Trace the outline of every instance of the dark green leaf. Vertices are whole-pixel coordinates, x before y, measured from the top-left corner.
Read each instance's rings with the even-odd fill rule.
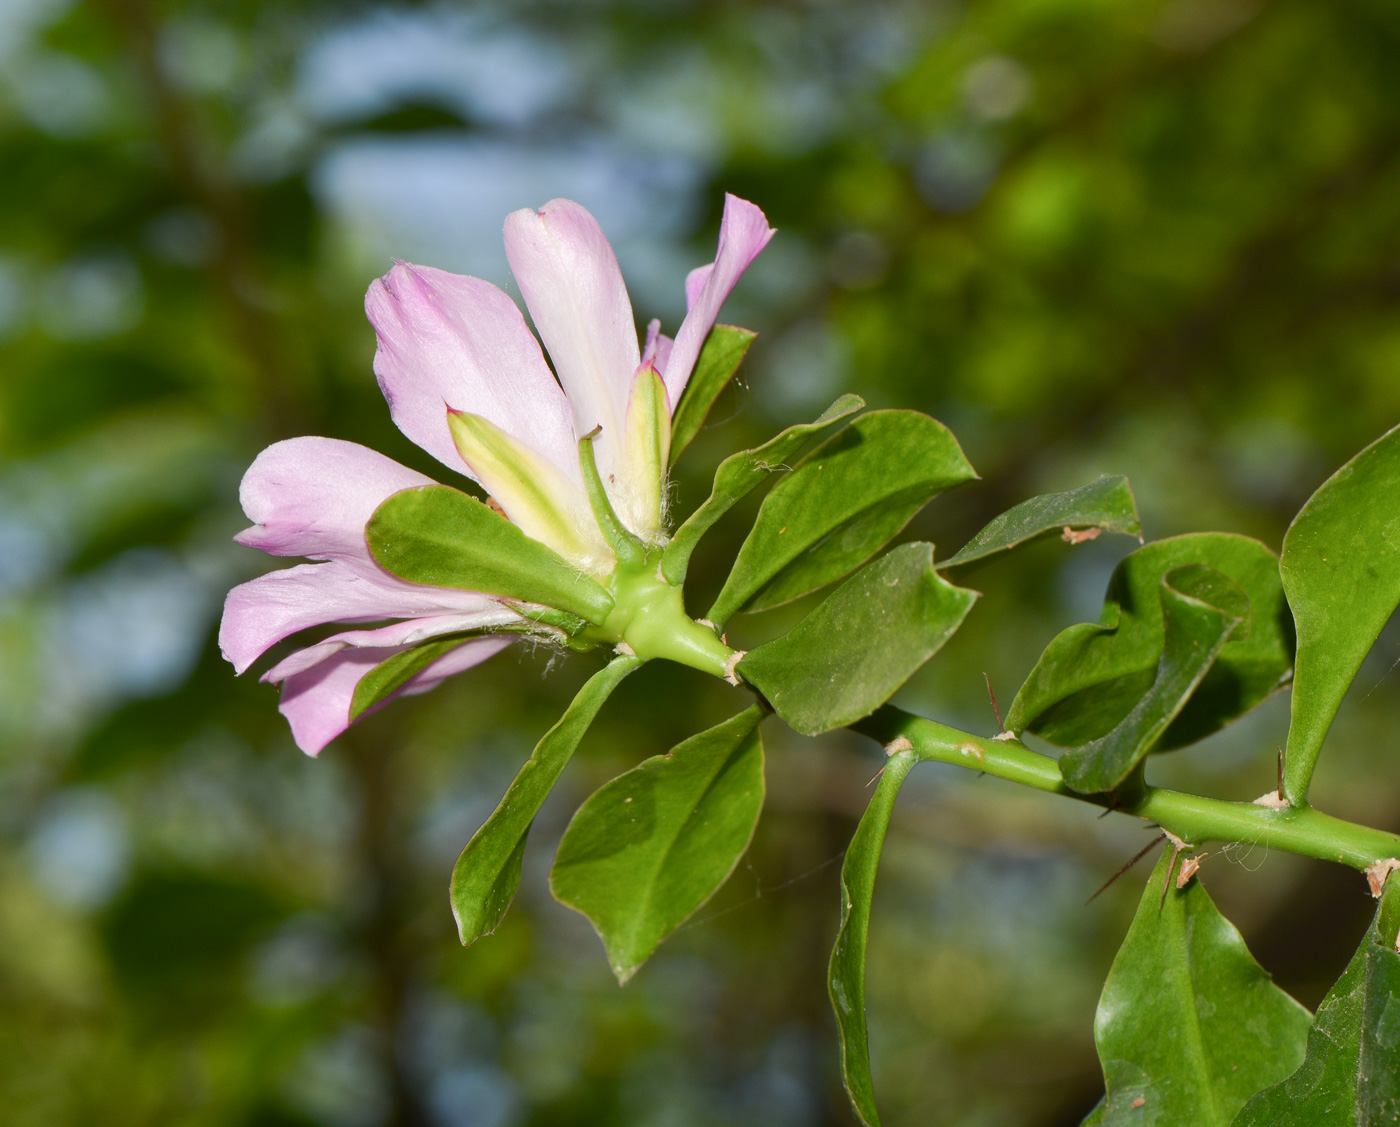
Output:
[[[1225,1127],[1251,1094],[1291,1073],[1302,1059],[1309,1014],[1278,987],[1251,956],[1238,932],[1219,912],[1197,878],[1180,891],[1174,887],[1173,851],[1165,850],[1149,880],[1127,937],[1115,958],[1099,1002],[1094,1035],[1105,1075],[1106,1095],[1097,1123],[1104,1127],[1155,1124],[1165,1127]]]
[[[812,423],[789,427],[767,443],[757,448],[737,453],[725,459],[718,468],[710,496],[679,528],[664,552],[661,564],[663,572],[672,584],[681,585],[685,579],[691,554],[703,535],[735,504],[774,472],[787,469],[786,463],[812,436],[863,407],[865,401],[856,395],[843,395]]]
[[[712,896],[731,874],[752,838],[764,798],[763,751],[757,728],[765,712],[757,705],[685,741],[664,755],[653,757],[598,789],[575,814],[560,844],[550,878],[554,897],[588,917],[602,937],[614,975],[624,984],[672,931]]]
[[[450,889],[451,904],[462,942],[465,946],[496,929],[513,899],[519,883],[524,848],[532,822],[603,704],[621,681],[645,662],[633,656],[615,659],[589,679],[554,726],[542,738],[493,813],[473,836],[454,865]]]
[[[389,497],[377,509],[366,528],[367,543],[376,561],[390,573],[409,582],[478,591],[543,604],[573,613],[600,624],[614,605],[610,594],[543,544],[525,535],[519,528],[467,494],[447,486],[435,485],[404,490]]]
[[[1390,878],[1373,921],[1350,964],[1320,1005],[1308,1035],[1305,1061],[1293,1075],[1252,1097],[1235,1119],[1232,1127],[1379,1127],[1400,1122],[1400,957],[1395,947],[1400,918],[1400,879]]]
[[[1103,737],[1066,753],[1058,761],[1065,784],[1082,793],[1111,792],[1124,782],[1184,707],[1235,630],[1249,620],[1250,603],[1243,591],[1219,571],[1202,564],[1189,564],[1166,573],[1158,583],[1164,623],[1164,645],[1153,685],[1119,724]]]
[[[1291,625],[1273,552],[1256,540],[1231,534],[1200,533],[1153,542],[1126,557],[1114,573],[1099,622],[1068,627],[1050,643],[1015,698],[1007,716],[1007,727],[1018,732],[1029,730],[1059,745],[1079,746],[1101,738],[1119,725],[1154,683],[1164,644],[1163,611],[1158,586],[1164,573],[1189,564],[1203,564],[1226,575],[1249,599],[1248,621],[1238,626],[1188,702],[1158,742],[1156,750],[1166,750],[1199,740],[1260,703],[1288,681],[1292,651]]]
[[[881,775],[879,784],[847,849],[841,872],[840,923],[829,966],[828,982],[829,994],[837,1021],[842,1078],[858,1120],[867,1127],[880,1127],[870,1070],[865,1005],[865,960],[874,884],[881,851],[900,786],[917,760],[915,752],[901,751],[890,757]]]
[[[673,417],[670,452],[672,466],[700,429],[719,395],[730,381],[757,334],[749,330],[717,323],[707,336]]]
[[[934,570],[932,544],[913,543],[899,546],[846,581],[790,632],[749,652],[737,665],[738,672],[764,694],[779,715],[799,732],[811,735],[847,725],[876,710],[956,632],[979,593],[949,584]]]
[[[1126,477],[1105,475],[1080,489],[1034,497],[1013,507],[992,520],[957,553],[939,566],[944,569],[961,565],[1013,548],[1046,532],[1085,529],[1096,529],[1141,537],[1141,527],[1134,497]]]
[[[1342,699],[1380,631],[1400,601],[1400,428],[1395,428],[1358,454],[1317,490],[1296,517],[1284,539],[1281,567],[1283,583],[1297,625],[1298,651],[1286,758],[1285,795],[1297,805],[1304,801],[1319,751]]]
[[[877,411],[862,416],[810,453],[769,493],[708,618],[722,626],[738,609],[761,610],[784,603],[839,579],[879,551],[935,494],[977,477],[950,431],[931,417],[912,411]]]

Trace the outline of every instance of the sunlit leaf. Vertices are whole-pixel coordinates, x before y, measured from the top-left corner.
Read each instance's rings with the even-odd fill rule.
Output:
[[[1320,1004],[1308,1035],[1306,1057],[1298,1070],[1281,1082],[1253,1096],[1235,1119],[1231,1127],[1378,1127],[1400,1121],[1400,957],[1395,947],[1400,920],[1400,879],[1390,878],[1372,923],[1347,969]]]
[[[672,466],[703,425],[715,401],[732,378],[757,334],[749,330],[717,323],[706,338],[672,419],[670,462]]]
[[[847,725],[876,710],[956,632],[979,593],[949,584],[933,569],[933,545],[918,542],[899,546],[847,580],[790,632],[749,652],[738,664],[738,672],[765,695],[777,713],[797,731],[810,735]]]
[[[464,946],[495,930],[504,916],[518,888],[525,845],[533,820],[604,703],[619,683],[645,662],[635,657],[618,657],[589,679],[553,727],[542,738],[492,814],[473,836],[454,865],[450,889],[452,909]]]
[[[1106,1096],[1094,1122],[1109,1127],[1157,1124],[1166,1127],[1226,1127],[1251,1094],[1291,1073],[1302,1059],[1310,1014],[1278,987],[1252,957],[1239,933],[1219,912],[1197,878],[1180,891],[1175,886],[1172,850],[1166,849],[1149,878],[1132,925],[1112,964],[1096,1013],[1095,1039],[1105,1076]]]
[[[1182,710],[1235,631],[1248,622],[1250,611],[1249,597],[1224,574],[1203,564],[1190,564],[1165,573],[1158,584],[1164,624],[1163,648],[1153,684],[1115,728],[1099,739],[1065,753],[1058,762],[1066,784],[1083,794],[1111,791],[1124,782]]]
[[[828,988],[837,1023],[842,1078],[857,1117],[867,1127],[880,1127],[870,1068],[865,1007],[865,962],[874,884],[881,851],[900,786],[917,760],[915,752],[903,750],[890,757],[881,775],[879,783],[847,849],[841,872],[840,921],[828,971]]]
[[[1154,750],[1165,750],[1197,741],[1251,709],[1288,682],[1292,652],[1291,622],[1278,575],[1277,557],[1259,541],[1233,534],[1199,533],[1153,542],[1124,558],[1112,577],[1099,623],[1072,626],[1052,640],[1016,696],[1007,715],[1007,727],[1017,732],[1028,730],[1063,746],[1079,746],[1104,737],[1124,720],[1155,682],[1164,642],[1163,613],[1159,587],[1162,576],[1175,568],[1201,563],[1222,573],[1249,599],[1248,622],[1237,627],[1187,703],[1159,740]]]
[[[1354,457],[1319,488],[1300,511],[1285,536],[1280,564],[1284,588],[1297,625],[1298,651],[1286,756],[1285,795],[1299,805],[1305,798],[1319,751],[1344,695],[1381,630],[1400,601],[1400,428],[1395,428]]]
[[[772,474],[788,468],[786,464],[815,434],[864,407],[864,400],[854,395],[843,395],[812,423],[792,426],[758,448],[739,452],[725,459],[717,469],[711,494],[676,531],[662,557],[661,568],[670,582],[677,585],[684,583],[691,554],[701,538],[729,509]]]
[[[447,486],[435,485],[402,490],[383,501],[366,527],[366,540],[376,561],[390,573],[409,582],[478,591],[538,603],[573,613],[599,624],[613,607],[613,599],[603,587],[585,576],[543,544],[526,536],[519,528],[467,494]]]
[[[767,496],[729,576],[707,617],[721,626],[739,609],[759,610],[778,605],[837,580],[878,552],[936,494],[977,477],[950,431],[933,418],[914,411],[875,411],[860,417],[805,457]]]
[[[1034,497],[1013,507],[992,520],[957,553],[939,566],[944,569],[969,563],[1018,546],[1046,532],[1071,532],[1071,539],[1092,538],[1099,530],[1141,537],[1141,527],[1134,497],[1126,477],[1106,475],[1079,489]],[[1088,536],[1074,537],[1073,532],[1088,529]]]
[[[554,897],[588,917],[603,940],[614,975],[624,984],[672,931],[714,894],[732,872],[751,840],[764,799],[764,761],[758,726],[765,712],[755,705],[722,724],[689,738],[664,755],[653,757],[601,787],[578,810],[561,840],[550,879]]]

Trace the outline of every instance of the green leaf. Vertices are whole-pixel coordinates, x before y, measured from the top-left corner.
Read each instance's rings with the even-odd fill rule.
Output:
[[[734,869],[752,838],[764,799],[763,749],[757,728],[765,713],[757,704],[720,725],[689,738],[664,755],[653,757],[601,787],[577,810],[560,843],[551,875],[551,887],[556,899],[587,916],[603,939],[611,966],[620,983],[625,983],[663,940],[717,891]]]
[[[728,510],[771,474],[789,468],[784,464],[815,434],[864,407],[864,400],[854,395],[843,395],[812,423],[792,426],[758,448],[739,452],[725,459],[717,469],[711,494],[677,530],[662,556],[661,567],[668,580],[675,585],[681,585],[686,577],[690,557],[701,538]]]
[[[435,639],[393,656],[373,667],[355,686],[348,715],[353,722],[370,709],[386,700],[412,678],[436,660],[467,641],[467,637],[457,635],[452,637]]]
[[[757,334],[749,330],[716,323],[706,338],[672,419],[670,465],[674,464],[704,423],[715,401],[732,378]]]
[[[1391,877],[1375,917],[1352,961],[1320,1005],[1308,1034],[1306,1056],[1300,1068],[1285,1080],[1253,1096],[1235,1119],[1231,1127],[1374,1127],[1396,1123],[1400,1115],[1400,956],[1394,947],[1400,923],[1400,881]]]
[[[1153,542],[1125,557],[1112,577],[1099,623],[1072,626],[1051,641],[1014,700],[1007,716],[1007,728],[1017,732],[1028,730],[1062,746],[1079,746],[1101,738],[1118,726],[1154,684],[1165,641],[1160,580],[1168,571],[1191,564],[1203,564],[1226,575],[1249,599],[1248,622],[1237,627],[1183,709],[1160,739],[1155,750],[1165,750],[1195,742],[1251,709],[1288,682],[1292,652],[1291,622],[1278,575],[1277,558],[1265,545],[1247,537],[1221,533],[1200,533]]]
[[[1285,794],[1296,806],[1304,803],[1318,754],[1343,697],[1383,626],[1400,603],[1400,428],[1394,428],[1354,457],[1315,492],[1294,520],[1285,537],[1280,565],[1285,591],[1297,625],[1298,652],[1285,766]]]
[[[1166,849],[1149,879],[1132,925],[1113,963],[1095,1014],[1095,1039],[1105,1076],[1106,1096],[1097,1122],[1104,1127],[1155,1124],[1165,1127],[1225,1127],[1251,1094],[1291,1073],[1302,1059],[1309,1014],[1276,985],[1250,954],[1237,930],[1220,914],[1197,878],[1180,891],[1173,886],[1174,852]]]
[[[609,593],[543,544],[526,536],[519,528],[467,494],[447,486],[435,485],[402,490],[382,502],[366,527],[366,539],[374,559],[390,573],[409,582],[478,591],[537,603],[574,613],[598,625],[615,605]]]
[[[1164,643],[1155,679],[1149,691],[1139,699],[1127,716],[1105,736],[1064,754],[1058,761],[1063,779],[1072,789],[1089,795],[1114,790],[1124,782],[1182,710],[1220,654],[1233,632],[1250,618],[1249,597],[1224,574],[1203,564],[1189,564],[1166,573],[1160,580],[1159,591],[1164,623]]]
[[[454,865],[450,889],[451,905],[462,943],[467,945],[495,930],[506,913],[518,887],[525,844],[533,820],[604,703],[620,682],[644,663],[639,657],[618,657],[588,680],[556,723],[539,742],[495,810],[473,836]]]
[[[840,921],[828,971],[828,990],[837,1021],[842,1079],[857,1117],[865,1127],[880,1127],[870,1070],[865,1004],[865,961],[874,884],[881,851],[900,786],[918,759],[913,751],[901,751],[890,757],[881,775],[879,784],[847,849],[841,871]]]
[[[813,735],[852,723],[877,709],[956,632],[979,593],[949,584],[933,569],[933,544],[915,543],[900,545],[847,580],[788,633],[749,652],[738,664],[737,671],[760,691],[789,725],[803,734]]]
[[[1134,497],[1126,477],[1121,475],[1106,475],[1089,484],[1071,491],[1034,497],[1013,507],[992,520],[957,553],[939,566],[944,569],[963,565],[1018,546],[1044,533],[1053,531],[1095,529],[1141,537],[1141,527]]]
[[[760,610],[784,603],[837,580],[874,555],[936,494],[977,477],[950,431],[931,417],[914,411],[892,410],[866,413],[808,455],[768,494],[725,584],[707,617],[721,626],[739,609]]]

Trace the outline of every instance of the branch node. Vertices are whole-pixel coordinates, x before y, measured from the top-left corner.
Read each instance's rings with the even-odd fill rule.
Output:
[[[1400,869],[1400,860],[1392,857],[1378,860],[1371,864],[1365,871],[1371,893],[1374,898],[1380,898],[1390,873]]]

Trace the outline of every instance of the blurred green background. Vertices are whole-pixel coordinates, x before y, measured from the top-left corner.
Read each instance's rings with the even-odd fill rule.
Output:
[[[16,1127],[572,1127],[801,1127],[848,1124],[824,986],[840,856],[882,756],[853,735],[807,742],[769,722],[769,802],[752,850],[729,885],[621,991],[587,922],[548,899],[551,849],[576,804],[604,779],[738,708],[731,689],[679,668],[646,668],[616,693],[532,835],[521,895],[498,935],[462,951],[445,896],[452,860],[597,659],[516,648],[476,671],[376,715],[312,762],[295,750],[269,687],[234,677],[212,642],[223,593],[270,562],[234,544],[239,473],[268,441],[308,432],[358,440],[433,474],[440,468],[393,429],[374,383],[361,295],[394,255],[510,284],[499,234],[507,211],[563,195],[592,208],[614,241],[639,317],[679,323],[685,270],[711,258],[724,189],[756,201],[780,230],[725,311],[763,335],[678,473],[679,512],[697,503],[720,456],[814,414],[842,391],[934,413],[957,431],[985,481],[938,500],[912,529],[949,553],[1001,507],[1111,471],[1131,474],[1150,536],[1224,528],[1279,542],[1290,515],[1326,473],[1400,418],[1400,12],[1389,0],[973,0],[938,2],[571,0],[449,5],[0,0],[0,1109]],[[1085,908],[1087,896],[1146,839],[1138,824],[931,764],[910,778],[888,843],[874,915],[870,999],[876,1082],[893,1127],[1076,1124],[1101,1091],[1090,1031],[1096,995],[1141,887],[1140,871]],[[1007,703],[1044,644],[1063,625],[1092,618],[1124,541],[1041,545],[968,577],[987,594],[961,634],[901,695],[910,708],[991,733],[983,670]],[[1344,964],[1370,913],[1360,876],[1241,844],[1208,858],[1202,878],[1278,981],[1312,1006]],[[1400,831],[1398,630],[1383,635],[1334,731],[1313,792],[1325,809]],[[1269,788],[1288,714],[1284,696],[1205,744],[1153,762],[1153,779],[1247,800]],[[697,614],[744,530],[740,512],[696,560]],[[790,611],[735,625],[741,644],[780,630]]]

